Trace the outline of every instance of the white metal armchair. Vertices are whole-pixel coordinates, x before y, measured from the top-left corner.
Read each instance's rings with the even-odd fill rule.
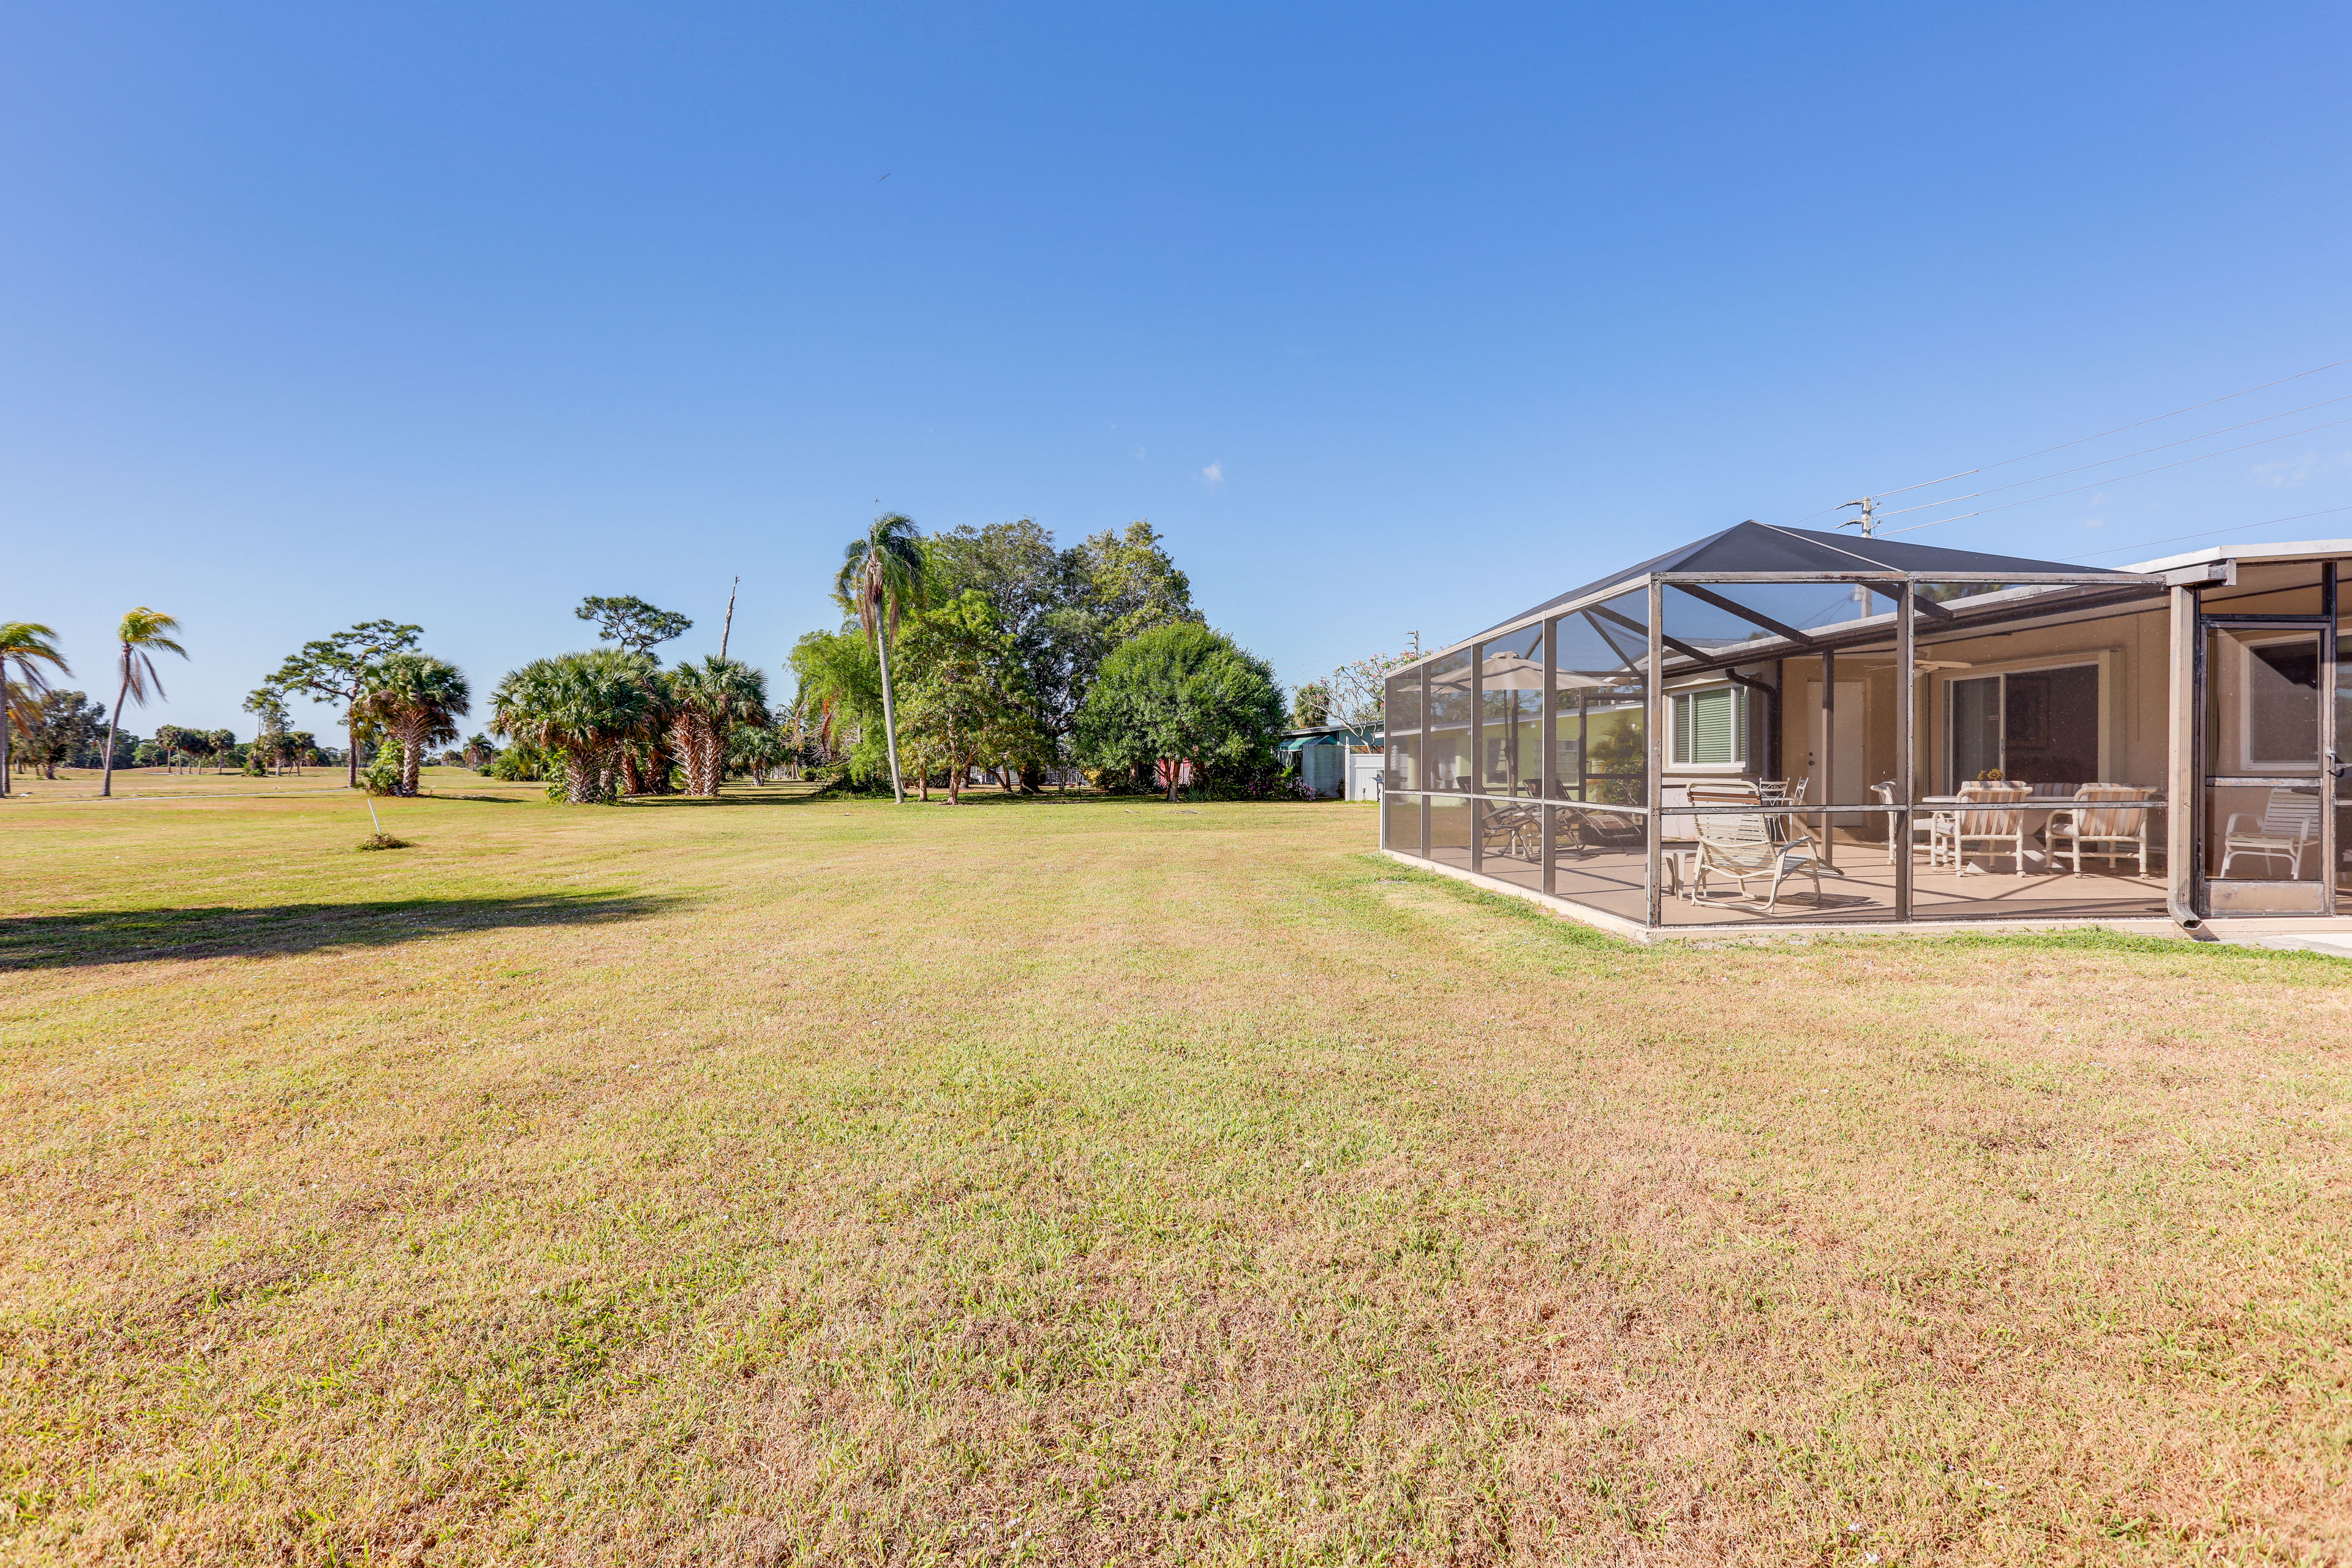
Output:
[[[1910,817],[1912,848],[1916,849],[1922,835],[1926,836],[1932,858],[1937,834],[1950,827],[1949,813],[1915,808]],[[1891,865],[1896,861],[1902,835],[1893,814],[1887,814],[1888,834],[1887,861]],[[1869,786],[1881,805],[1895,805],[1896,784],[1892,780]]]
[[[2303,854],[2318,844],[2320,826],[2320,804],[2316,794],[2288,787],[2272,789],[2264,811],[2258,816],[2251,813],[2231,813],[2225,827],[2222,861],[2217,877],[2227,879],[2233,861],[2242,857],[2287,861],[2287,879],[2299,877]]]
[[[1963,805],[1948,815],[1938,814],[1931,831],[1930,866],[1948,857],[1955,871],[1962,870],[1970,843],[1988,846],[1979,853],[2011,855],[2016,873],[2024,874],[2028,813],[2019,806],[2031,795],[2028,785],[1978,783],[1972,781],[1962,785]]]
[[[2093,783],[2076,791],[2074,808],[2052,814],[2045,836],[2053,866],[2063,855],[2071,855],[2074,875],[2081,876],[2085,854],[2105,858],[2112,868],[2125,854],[2135,856],[2137,876],[2147,875],[2150,807],[2137,804],[2107,804],[2145,802],[2156,793],[2152,788]]]

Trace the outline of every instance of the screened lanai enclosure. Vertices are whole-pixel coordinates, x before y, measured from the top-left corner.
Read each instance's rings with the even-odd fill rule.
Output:
[[[1747,522],[1592,582],[1397,671],[1388,683],[1381,843],[1390,852],[1560,905],[1607,928],[1646,933],[1701,927],[2015,921],[2205,920],[2243,915],[2332,917],[2347,887],[2336,800],[2336,735],[2348,694],[2339,681],[2337,570],[2352,542],[2252,547],[2107,570]]]

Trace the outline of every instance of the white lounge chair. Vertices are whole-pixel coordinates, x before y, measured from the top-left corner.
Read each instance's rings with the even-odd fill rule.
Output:
[[[1697,842],[1690,894],[1692,903],[1721,902],[1706,896],[1710,879],[1731,881],[1738,897],[1754,901],[1747,885],[1757,880],[1769,882],[1764,913],[1775,913],[1780,887],[1789,877],[1810,877],[1816,906],[1821,902],[1820,879],[1824,869],[1811,837],[1792,816],[1778,818],[1790,837],[1784,839],[1776,835],[1772,818],[1760,812],[1694,814]],[[1692,806],[1753,804],[1756,792],[1735,787],[1715,790],[1694,786],[1689,794]]]
[[[2228,879],[2232,861],[2241,856],[2288,861],[2287,880],[2299,877],[2303,854],[2318,844],[2320,830],[2320,804],[2316,794],[2284,786],[2271,790],[2266,806],[2259,817],[2250,813],[2233,813],[2229,816],[2224,836],[2224,853],[2218,878]]]
[[[2156,793],[2151,787],[2095,784],[2083,785],[2075,794],[2076,807],[2053,814],[2045,836],[2053,867],[2063,853],[2071,853],[2074,875],[2083,875],[2082,860],[2086,854],[2105,858],[2111,868],[2126,853],[2135,856],[2137,876],[2147,875],[2150,806],[2121,803],[2145,802]]]

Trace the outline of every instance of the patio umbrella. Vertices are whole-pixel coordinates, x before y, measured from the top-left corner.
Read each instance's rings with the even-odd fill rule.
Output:
[[[1542,690],[1543,683],[1542,661],[1518,654],[1496,654],[1484,660],[1480,672],[1484,690]],[[1633,683],[1634,677],[1608,679],[1565,668],[1553,673],[1556,689],[1606,689]],[[1451,690],[1467,691],[1470,678],[1466,669],[1461,675],[1432,683]]]

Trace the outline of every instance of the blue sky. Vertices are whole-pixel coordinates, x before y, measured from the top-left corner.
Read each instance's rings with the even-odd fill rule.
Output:
[[[730,577],[744,577],[732,651],[776,670],[796,635],[834,619],[824,589],[842,544],[881,503],[935,529],[1030,515],[1066,540],[1141,516],[1163,531],[1210,618],[1297,679],[1420,633],[1434,646],[1620,563],[1748,517],[1790,523],[1841,501],[2092,434],[2352,356],[2343,6],[1610,7],[600,5],[0,6],[0,614],[58,626],[83,686],[104,687],[110,623],[134,603],[178,614],[194,657],[139,718],[251,731],[241,696],[300,642],[364,617],[413,620],[486,691],[514,663],[592,640],[570,610],[583,595],[635,593],[698,619],[677,652],[714,648]],[[2352,401],[2131,459],[2122,454],[2352,394],[2348,364],[1985,477],[2005,483],[2106,458],[2110,465],[1989,500],[2094,488],[1929,530],[1918,541],[2114,563],[2198,544],[2116,548],[2352,504]],[[2352,511],[2225,538],[2352,536]]]

